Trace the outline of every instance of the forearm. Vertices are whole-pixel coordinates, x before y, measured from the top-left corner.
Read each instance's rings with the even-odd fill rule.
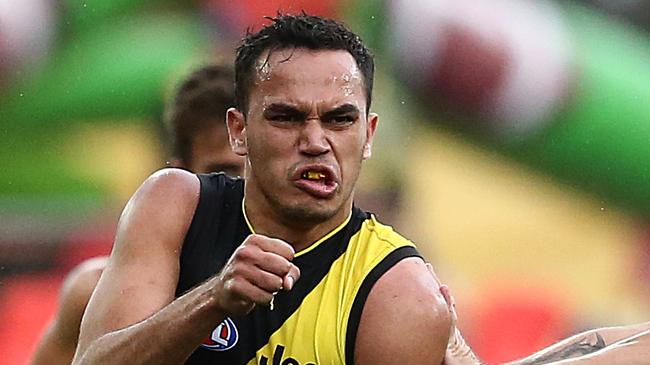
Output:
[[[549,363],[549,365],[624,365],[647,364],[650,357],[650,329],[625,339],[621,340],[598,351],[590,354],[570,359]]]
[[[224,319],[224,315],[217,310],[215,297],[211,292],[213,278],[174,301],[155,314],[140,322],[125,328],[108,333],[91,342],[82,350],[81,345],[77,352],[73,364],[79,365],[84,364],[182,364],[216,325]]]
[[[606,346],[603,337],[596,331],[588,331],[571,337],[542,350],[524,359],[509,363],[506,365],[530,365],[547,364],[552,362],[581,356],[598,351]]]
[[[67,339],[65,335],[58,331],[55,323],[52,323],[48,328],[46,332],[39,342],[34,353],[30,361],[30,365],[59,365],[57,364],[68,365],[71,363],[74,353],[76,344],[76,336],[72,342],[66,341]]]
[[[650,323],[645,323],[637,325],[621,327],[613,327],[597,329],[588,331],[575,335],[542,350],[524,359],[509,363],[508,365],[529,365],[546,364],[567,359],[575,358],[594,353],[622,340],[639,333],[650,328]]]

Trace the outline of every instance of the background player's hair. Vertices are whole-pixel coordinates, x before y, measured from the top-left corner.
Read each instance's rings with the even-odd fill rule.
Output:
[[[345,50],[351,54],[363,76],[364,85],[366,96],[366,111],[368,111],[371,103],[374,73],[374,60],[373,56],[363,43],[360,37],[335,20],[303,13],[299,15],[286,15],[280,14],[276,17],[269,17],[272,23],[264,27],[257,33],[248,32],[241,44],[237,49],[235,65],[235,98],[238,109],[244,113],[247,113],[249,93],[255,70],[254,64],[265,50],[275,51],[291,48],[305,48],[313,50]]]
[[[184,164],[191,162],[192,138],[206,128],[216,125],[222,125],[225,129],[225,116],[227,109],[234,105],[234,74],[231,66],[224,64],[211,64],[200,68],[191,73],[177,88],[167,108],[165,120],[172,146],[172,156],[178,159]]]

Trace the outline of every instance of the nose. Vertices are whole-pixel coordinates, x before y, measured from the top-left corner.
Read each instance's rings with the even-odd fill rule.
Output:
[[[325,131],[322,126],[319,119],[315,118],[306,120],[301,131],[301,134],[299,144],[299,148],[300,152],[311,156],[318,156],[326,153],[330,151],[330,146],[328,140],[327,140]]]

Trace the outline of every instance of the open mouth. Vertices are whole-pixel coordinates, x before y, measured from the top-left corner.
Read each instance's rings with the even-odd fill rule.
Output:
[[[335,193],[339,185],[333,173],[330,169],[319,166],[309,167],[302,169],[297,180],[295,180],[295,184],[298,188],[315,197],[325,199],[332,197]]]

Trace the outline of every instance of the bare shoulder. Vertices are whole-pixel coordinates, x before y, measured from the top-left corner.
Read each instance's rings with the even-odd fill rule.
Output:
[[[195,174],[177,168],[165,168],[154,173],[145,180],[128,202],[121,215],[115,242],[118,250],[124,239],[126,229],[132,232],[127,236],[138,236],[138,232],[156,233],[165,234],[162,230],[181,230],[186,229],[190,222],[199,199],[200,191],[200,182]],[[148,242],[148,240],[130,239],[127,242]],[[151,232],[151,227],[155,227],[155,232]],[[160,223],[159,227],[154,225]]]
[[[196,175],[180,169],[167,168],[156,172],[146,179],[126,205],[119,220],[113,250],[88,304],[82,323],[78,349],[84,350],[92,341],[109,332],[129,326],[150,316],[173,300],[179,272],[179,258],[186,233],[191,223],[199,199],[200,183]]]
[[[158,189],[175,189],[179,192],[183,192],[190,193],[194,191],[194,188],[198,188],[199,181],[195,174],[185,170],[176,168],[164,168],[155,172],[147,178],[143,184],[143,187],[155,187]]]
[[[371,290],[361,315],[355,347],[355,364],[433,364],[442,362],[450,332],[451,318],[446,304],[440,292],[438,284],[421,259],[413,257],[402,260],[380,277]]]
[[[126,275],[125,280],[130,279],[127,273],[136,274],[144,273],[153,270],[163,270],[165,266],[178,259],[184,237],[191,222],[198,203],[200,192],[200,183],[196,175],[181,169],[166,168],[156,172],[146,179],[127,203],[119,220],[114,246],[104,274],[110,276],[113,280],[115,274]],[[100,285],[105,281],[101,280]]]
[[[198,177],[194,174],[181,169],[171,168],[166,168],[157,171],[147,178],[138,189],[125,208],[125,212],[128,212],[130,205],[134,203],[152,203],[156,205],[175,205],[180,208],[193,207],[198,199],[200,188]]]

